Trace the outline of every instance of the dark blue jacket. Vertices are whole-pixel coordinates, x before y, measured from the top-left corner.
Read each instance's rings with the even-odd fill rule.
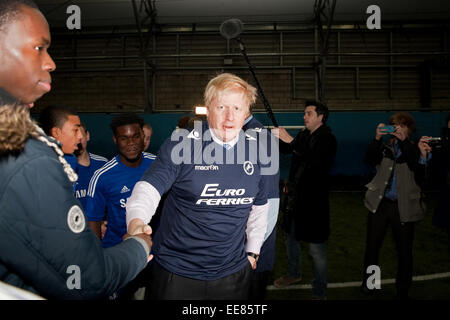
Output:
[[[103,249],[100,241],[89,228],[80,204],[73,196],[73,188],[56,155],[55,151],[44,143],[36,139],[28,139],[22,152],[18,155],[0,156],[0,281],[34,292],[46,298],[61,299],[95,299],[109,296],[135,277],[146,266],[148,249],[141,239],[130,238],[119,245],[108,249]],[[73,287],[77,285],[76,275],[79,275],[79,289]]]

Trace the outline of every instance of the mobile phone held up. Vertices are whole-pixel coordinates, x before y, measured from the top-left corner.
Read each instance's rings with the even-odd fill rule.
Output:
[[[380,129],[382,132],[389,133],[393,133],[395,130],[395,126],[391,125],[386,125],[388,126],[381,127]]]

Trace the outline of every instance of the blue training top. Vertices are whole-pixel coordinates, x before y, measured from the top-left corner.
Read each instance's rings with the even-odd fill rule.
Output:
[[[108,160],[104,157],[89,153],[90,161],[89,166],[85,166],[78,163],[76,168],[78,176],[78,179],[74,186],[75,191],[75,195],[82,205],[83,209],[86,210],[87,201],[87,197],[86,197],[89,184],[91,178],[96,170],[102,167]]]
[[[137,168],[128,167],[121,162],[118,155],[116,156],[95,172],[89,184],[87,201],[86,214],[88,220],[97,222],[105,219],[106,213],[107,226],[107,230],[102,241],[103,247],[108,248],[122,242],[122,236],[127,232],[126,221],[126,202],[130,196],[136,182],[140,180],[145,171],[155,159],[154,155],[149,153],[143,152],[142,162]]]

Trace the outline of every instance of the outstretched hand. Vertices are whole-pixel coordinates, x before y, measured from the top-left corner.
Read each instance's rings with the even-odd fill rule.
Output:
[[[284,127],[276,127],[271,130],[271,131],[275,137],[280,139],[281,140],[286,143],[289,143],[293,141],[294,139],[287,131]]]

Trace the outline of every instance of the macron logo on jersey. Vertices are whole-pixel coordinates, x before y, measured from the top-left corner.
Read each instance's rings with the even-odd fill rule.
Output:
[[[127,186],[123,186],[122,191],[121,189],[120,193],[125,193],[130,191],[130,190]]]
[[[206,171],[213,170],[215,171],[219,170],[219,166],[215,165],[196,165],[194,168],[194,170]]]
[[[205,184],[204,188],[201,194],[201,197],[206,197],[197,200],[196,205],[205,204],[209,206],[224,205],[240,205],[249,204],[253,203],[254,199],[253,197],[238,197],[244,195],[246,191],[245,189],[223,189],[218,188],[220,184]],[[223,198],[225,197],[235,197],[233,198]]]

